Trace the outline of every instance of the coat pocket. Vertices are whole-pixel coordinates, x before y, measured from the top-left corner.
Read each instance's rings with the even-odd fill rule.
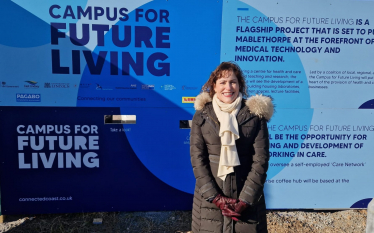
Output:
[[[254,135],[256,129],[255,124],[256,123],[252,120],[249,121],[244,124],[240,126],[243,136],[248,137],[250,137]]]

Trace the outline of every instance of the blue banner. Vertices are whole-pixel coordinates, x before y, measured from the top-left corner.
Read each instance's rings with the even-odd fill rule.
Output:
[[[250,95],[261,94],[273,97],[277,112],[269,123],[271,157],[265,188],[267,207],[271,209],[288,208],[364,208],[374,189],[364,181],[374,175],[372,153],[374,146],[370,141],[374,136],[373,108],[374,100],[374,76],[372,68],[374,35],[372,9],[373,1],[305,1],[283,0],[275,2],[256,2],[247,0],[213,1],[182,0],[176,1],[147,0],[135,1],[60,0],[53,2],[41,0],[36,3],[24,0],[3,0],[0,4],[0,30],[4,33],[0,38],[0,117],[1,205],[3,214],[155,210],[191,210],[195,182],[190,161],[189,148],[190,129],[180,126],[192,118],[194,112],[193,103],[210,74],[221,61],[233,61],[239,64],[245,75]],[[131,124],[112,124],[105,121],[115,115],[131,116]]]

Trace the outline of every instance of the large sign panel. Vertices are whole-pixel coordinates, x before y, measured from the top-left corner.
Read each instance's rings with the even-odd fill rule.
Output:
[[[244,0],[224,2],[223,10],[221,60],[233,60],[241,66],[247,78],[247,83],[252,94],[260,93],[273,96],[277,111],[269,125],[271,136],[271,151],[270,167],[265,188],[268,207],[273,208],[349,208],[366,207],[368,199],[372,196],[373,188],[367,185],[367,178],[374,176],[372,153],[374,146],[370,141],[374,138],[373,106],[374,102],[374,75],[373,65],[374,19],[370,11],[374,2],[364,1],[293,1],[289,0],[264,2]]]
[[[18,0],[0,2],[1,31],[5,33],[0,39],[0,60],[1,150],[2,208],[4,214],[47,212],[70,212],[120,210],[164,210],[191,209],[194,181],[189,154],[189,129],[180,129],[180,122],[192,119],[194,98],[199,92],[210,73],[220,62],[220,41],[222,13],[222,2],[212,1],[62,1],[40,1],[36,4],[28,1]],[[119,115],[135,116],[136,124],[104,124],[104,116]]]
[[[174,1],[100,1],[96,0],[46,1],[5,0],[0,3],[0,30],[5,34],[0,37],[0,145],[2,208],[3,214],[103,211],[170,210],[191,208],[195,182],[189,156],[189,130],[181,126],[194,115],[193,103],[203,84],[220,61],[234,61],[242,67],[251,95],[261,94],[273,97],[277,111],[268,125],[271,139],[271,156],[265,190],[268,208],[365,208],[374,190],[366,181],[374,175],[372,153],[374,146],[370,141],[374,138],[373,108],[374,100],[373,46],[374,42],[374,17],[371,13],[374,3],[369,1],[301,1],[287,0],[266,2],[245,0],[213,1],[182,0]]]

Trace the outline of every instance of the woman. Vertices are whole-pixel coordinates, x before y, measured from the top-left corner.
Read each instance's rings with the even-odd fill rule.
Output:
[[[263,193],[263,188],[266,178],[266,172],[268,168],[269,152],[269,144],[267,124],[273,113],[273,105],[269,97],[255,95],[246,100],[242,98],[247,96],[246,85],[243,73],[238,65],[228,62],[222,62],[212,73],[209,79],[203,87],[202,93],[197,96],[195,103],[196,112],[193,118],[191,129],[190,147],[191,161],[196,181],[193,204],[192,227],[192,232],[234,232],[238,233],[259,232],[267,232],[265,199]]]

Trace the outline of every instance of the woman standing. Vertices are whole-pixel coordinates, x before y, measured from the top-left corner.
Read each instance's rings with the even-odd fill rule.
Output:
[[[190,147],[191,161],[196,181],[194,196],[192,218],[192,232],[219,232],[230,233],[267,232],[265,199],[263,193],[263,188],[266,178],[266,172],[268,168],[269,152],[269,140],[267,126],[267,122],[273,114],[273,105],[269,97],[255,95],[246,100],[247,92],[244,76],[239,66],[229,62],[223,62],[213,71],[203,88],[203,92],[197,96],[195,103],[196,112],[193,118],[191,130]]]

